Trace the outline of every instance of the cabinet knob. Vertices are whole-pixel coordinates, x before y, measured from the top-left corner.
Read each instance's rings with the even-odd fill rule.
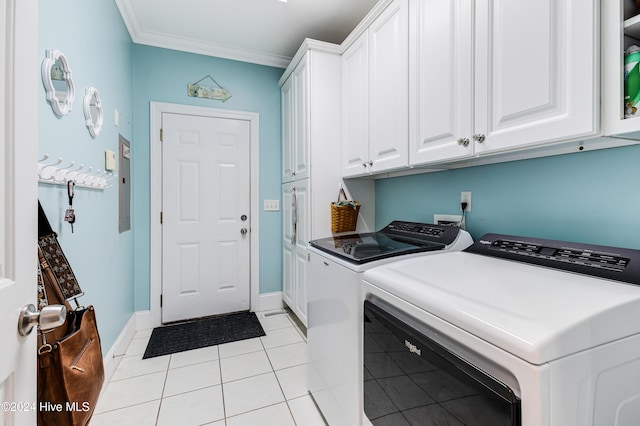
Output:
[[[466,147],[469,145],[470,141],[468,138],[461,138],[457,141],[459,145]]]
[[[485,135],[483,134],[474,134],[473,137],[473,139],[479,143],[483,143],[485,139]]]
[[[362,166],[366,168],[367,167],[367,163],[365,162],[366,163],[362,163]]]
[[[372,166],[373,165],[373,161],[371,159],[368,163],[369,166]]]

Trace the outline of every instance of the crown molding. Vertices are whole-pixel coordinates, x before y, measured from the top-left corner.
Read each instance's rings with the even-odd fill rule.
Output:
[[[115,0],[123,20],[131,38],[134,43],[210,56],[280,68],[286,68],[291,61],[292,57],[264,53],[240,49],[213,43],[207,43],[200,40],[166,35],[167,34],[145,31],[141,30],[133,12],[130,2],[126,0]]]

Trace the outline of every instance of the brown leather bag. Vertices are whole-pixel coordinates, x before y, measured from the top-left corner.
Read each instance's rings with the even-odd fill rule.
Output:
[[[50,344],[45,344],[38,349],[38,403],[39,409],[38,424],[43,425],[54,425],[58,426],[69,425],[87,425],[93,413],[104,379],[104,371],[102,355],[94,308],[90,307],[69,312],[67,318],[67,335]]]
[[[104,380],[104,369],[100,339],[93,305],[86,308],[78,306],[76,297],[83,295],[68,262],[57,241],[57,236],[52,230],[41,206],[39,204],[39,230],[38,253],[40,272],[38,276],[39,304],[40,308],[49,304],[61,304],[67,308],[66,322],[61,326],[46,332],[40,332],[38,340],[38,426],[83,426],[87,425],[94,411]],[[76,301],[77,309],[73,310],[68,300],[72,298]]]

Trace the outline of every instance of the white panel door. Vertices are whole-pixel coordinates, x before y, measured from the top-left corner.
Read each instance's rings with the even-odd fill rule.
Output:
[[[408,165],[408,5],[407,0],[396,0],[369,26],[369,63],[370,137],[370,159],[372,163],[370,170],[376,172]]]
[[[307,326],[307,260],[308,251],[307,249],[310,238],[310,225],[311,221],[310,200],[310,183],[308,178],[304,180],[295,182],[296,214],[295,259],[296,264],[295,269],[295,280],[296,292],[295,307],[294,311],[302,323]]]
[[[461,158],[473,155],[473,143],[468,142],[472,131],[473,104],[472,100],[473,88],[472,4],[464,0],[423,0],[415,3],[416,10],[412,17],[416,29],[410,56],[412,78],[417,89],[411,92],[411,111],[410,164],[426,164],[449,159]]]
[[[288,182],[294,179],[294,145],[293,140],[294,112],[293,83],[293,78],[290,77],[283,85],[281,89],[282,137],[282,182]]]
[[[295,216],[296,212],[295,207],[294,183],[287,183],[282,185],[283,237],[283,300],[290,306],[295,306],[296,294],[294,285],[295,281],[295,230],[294,228],[296,220]]]
[[[599,48],[595,0],[577,2],[566,0],[523,0],[513,1],[477,0],[476,5],[476,37],[475,124],[476,134],[486,135],[486,141],[476,144],[476,153],[517,148],[531,144],[591,134],[597,130],[598,90],[596,64]]]
[[[250,192],[250,126],[249,121],[164,113],[163,118],[163,266],[162,319],[163,323],[245,310],[250,308],[250,240],[249,236]]]
[[[368,174],[369,148],[369,92],[368,35],[366,31],[345,51],[341,57],[342,85],[342,157],[341,161],[343,176],[354,176]]]
[[[38,96],[34,83],[38,65],[35,56],[38,44],[37,31],[32,31],[33,22],[37,22],[37,2],[30,0],[0,0],[0,79],[3,83],[0,87],[0,340],[2,347],[0,354],[0,425],[30,426],[36,424],[36,334],[35,327],[27,337],[20,337],[17,328],[19,313],[23,306],[36,303],[36,288],[37,188],[35,171],[37,152],[37,127],[33,126]]]
[[[307,53],[293,72],[291,76],[293,87],[293,129],[294,161],[293,165],[294,179],[297,180],[309,177],[309,167],[310,155],[309,151],[310,141],[310,130],[309,125],[310,121],[309,94],[309,68],[310,54]]]

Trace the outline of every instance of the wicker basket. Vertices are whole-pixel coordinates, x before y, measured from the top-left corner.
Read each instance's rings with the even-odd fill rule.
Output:
[[[339,233],[343,232],[354,231],[356,228],[359,211],[361,204],[358,202],[351,202],[355,206],[347,205],[342,206],[335,203],[331,203],[331,231],[334,233]],[[341,188],[338,197],[338,204],[340,201],[340,197],[344,195],[345,201],[347,198],[343,188]]]

